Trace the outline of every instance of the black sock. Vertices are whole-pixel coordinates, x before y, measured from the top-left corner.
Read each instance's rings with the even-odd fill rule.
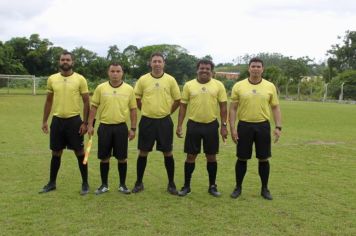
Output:
[[[174,182],[174,178],[175,164],[173,156],[166,156],[168,157],[164,157],[165,167],[166,169],[169,182],[169,183],[173,183]]]
[[[56,183],[57,174],[59,170],[61,163],[61,157],[52,155],[52,157],[50,165],[50,182],[52,183]]]
[[[140,183],[142,183],[143,177],[147,162],[147,157],[145,156],[138,156],[137,163],[137,181],[135,182]]]
[[[217,162],[215,161],[213,162],[207,162],[207,169],[209,176],[209,186],[215,185],[217,170]]]
[[[184,186],[186,187],[190,187],[190,185],[192,174],[195,168],[195,162],[191,163],[185,162],[184,168],[185,180]]]
[[[127,168],[127,162],[123,163],[118,162],[118,169],[120,180],[120,185],[125,185],[126,180]]]
[[[102,184],[108,186],[108,176],[110,165],[110,163],[108,162],[100,162],[100,171]]]
[[[84,155],[79,155],[81,156],[77,156],[78,164],[81,174],[83,184],[84,183],[88,183],[88,164],[84,165],[83,163],[84,157]]]
[[[243,182],[244,177],[246,173],[247,167],[247,161],[245,161],[237,160],[235,167],[236,186],[239,187],[241,187]]]
[[[264,161],[266,162],[259,162],[258,169],[262,185],[262,188],[267,188],[268,184],[269,174],[270,170],[270,166],[268,161]]]

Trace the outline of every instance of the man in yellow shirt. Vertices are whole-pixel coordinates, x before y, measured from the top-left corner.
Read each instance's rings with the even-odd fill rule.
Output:
[[[52,151],[52,157],[50,167],[50,179],[47,185],[44,186],[40,193],[45,193],[56,189],[56,181],[57,175],[61,162],[61,157],[64,147],[73,150],[77,158],[82,178],[82,188],[80,194],[84,195],[89,192],[88,175],[88,165],[83,165],[84,153],[83,136],[87,130],[87,121],[89,109],[89,99],[87,81],[83,76],[77,73],[73,72],[73,57],[71,53],[65,51],[60,56],[59,66],[60,72],[49,77],[47,81],[47,95],[44,110],[42,128],[43,132],[47,134],[49,131],[47,121],[52,109],[53,111],[53,116],[50,128],[50,147]],[[80,117],[80,97],[83,102],[83,122]]]
[[[276,143],[281,135],[282,128],[280,108],[276,90],[274,84],[262,78],[263,68],[263,61],[258,58],[252,58],[249,63],[249,78],[238,82],[232,88],[229,116],[229,120],[232,140],[237,144],[237,160],[235,168],[236,182],[236,186],[231,195],[232,198],[237,198],[241,195],[243,181],[247,168],[247,160],[251,159],[253,142],[255,146],[256,157],[259,161],[258,171],[261,179],[261,196],[268,200],[273,200],[272,196],[268,188],[268,182],[270,170],[269,159],[271,156],[271,133],[269,120],[271,119],[270,110],[272,110],[275,125],[274,134]],[[238,121],[237,131],[235,126],[236,117]]]
[[[183,90],[178,119],[178,123],[176,133],[178,137],[182,137],[182,126],[188,105],[189,105],[189,111],[185,141],[184,147],[184,151],[187,155],[184,167],[185,180],[184,185],[178,193],[179,196],[185,196],[191,192],[190,184],[192,174],[195,168],[195,161],[201,150],[201,143],[203,140],[203,147],[207,162],[207,169],[209,176],[209,184],[208,193],[215,197],[222,195],[218,192],[216,183],[217,165],[216,155],[219,150],[219,124],[217,120],[219,106],[221,125],[220,133],[224,142],[228,134],[226,121],[227,119],[227,98],[226,91],[223,84],[219,81],[212,78],[214,68],[214,64],[208,60],[200,60],[197,65],[197,79],[189,81],[184,85]]]
[[[141,111],[141,117],[139,125],[139,130],[138,145],[139,153],[137,161],[137,179],[132,192],[137,193],[144,190],[144,186],[142,181],[147,161],[148,153],[152,151],[154,145],[156,142],[156,149],[163,153],[168,179],[167,191],[172,194],[177,194],[176,186],[174,182],[174,160],[172,151],[173,147],[173,122],[170,116],[179,106],[180,98],[180,91],[177,83],[174,77],[164,72],[165,61],[162,53],[152,53],[150,60],[151,72],[144,75],[139,78],[135,86],[135,93],[138,107]]]
[[[124,71],[121,65],[117,63],[112,63],[109,67],[108,71],[109,81],[98,85],[94,92],[92,99],[90,112],[88,122],[88,134],[93,136],[94,132],[93,123],[98,110],[99,112],[100,125],[97,131],[98,135],[98,158],[101,160],[100,165],[101,180],[103,184],[94,192],[98,195],[106,192],[109,190],[108,183],[108,176],[110,164],[110,157],[113,156],[118,160],[119,184],[118,191],[128,195],[130,191],[126,186],[127,161],[128,143],[128,138],[130,141],[135,138],[136,124],[136,101],[133,89],[130,85],[126,84],[123,80]],[[126,122],[128,115],[130,118],[131,127],[129,131]]]

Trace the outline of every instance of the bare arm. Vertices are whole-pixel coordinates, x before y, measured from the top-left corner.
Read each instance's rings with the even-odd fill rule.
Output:
[[[219,102],[220,112],[221,126],[220,133],[222,137],[224,144],[226,141],[224,140],[226,140],[228,133],[226,124],[227,118],[227,102]]]
[[[137,106],[140,111],[142,107],[142,105],[141,98],[136,98]]]
[[[96,116],[97,111],[97,107],[92,105],[89,113],[88,124],[87,129],[88,129],[87,131],[90,137],[91,136],[94,134],[94,120]]]
[[[271,108],[273,114],[274,122],[276,127],[281,127],[279,128],[275,128],[274,131],[275,143],[278,142],[279,138],[281,134],[282,121],[280,107],[281,106],[277,105]]]
[[[180,99],[177,100],[176,99],[172,105],[171,110],[171,114],[173,114],[177,109],[180,105]]]
[[[129,137],[128,137],[130,141],[135,138],[136,127],[137,123],[137,110],[135,107],[134,109],[130,109],[130,115],[131,127],[129,131]]]
[[[238,137],[237,130],[235,129],[236,115],[237,115],[238,103],[236,102],[232,102],[230,103],[229,114],[229,120],[231,135],[232,140],[236,143],[237,143]]]
[[[79,133],[81,134],[79,135],[84,135],[87,131],[87,127],[89,111],[90,107],[89,100],[89,95],[88,93],[84,93],[83,95],[82,93],[83,107],[83,123],[80,127]]]
[[[46,101],[45,101],[43,117],[42,126],[42,131],[47,134],[48,132],[48,123],[47,123],[51,110],[53,102],[53,93],[47,93]]]
[[[178,117],[178,122],[176,131],[176,135],[180,138],[182,138],[183,137],[182,126],[186,113],[187,108],[187,104],[181,103],[180,104],[180,105]]]

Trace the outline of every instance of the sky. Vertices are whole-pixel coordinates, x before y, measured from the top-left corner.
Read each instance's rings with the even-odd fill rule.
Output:
[[[203,0],[81,0],[0,0],[0,41],[4,42],[14,37],[28,37],[34,33],[39,34],[42,39],[46,38],[55,45],[70,50],[81,46],[97,53],[101,56],[105,56],[109,46],[117,45],[122,52],[129,45],[140,47],[157,44],[175,44],[187,49],[190,54],[200,57],[211,55],[215,63],[224,63],[233,62],[245,54],[270,53],[277,53],[295,58],[307,56],[319,63],[327,58],[325,54],[333,45],[341,43],[346,31],[356,31],[356,0],[350,0]]]

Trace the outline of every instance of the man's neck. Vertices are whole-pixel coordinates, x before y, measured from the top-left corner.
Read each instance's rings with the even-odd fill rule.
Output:
[[[60,73],[61,75],[66,77],[72,75],[74,73],[73,70],[65,71],[61,70]]]
[[[163,71],[159,72],[157,72],[151,71],[151,75],[156,78],[159,78],[163,76],[164,72]]]
[[[257,84],[261,82],[262,81],[262,77],[249,77],[248,79],[250,83],[255,84]]]

